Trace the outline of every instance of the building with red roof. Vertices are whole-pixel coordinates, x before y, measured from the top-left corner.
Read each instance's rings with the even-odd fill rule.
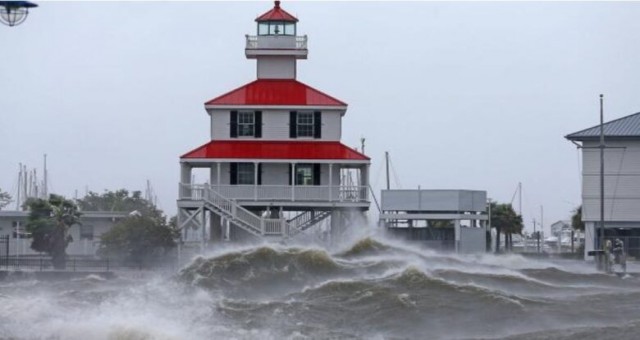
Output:
[[[211,139],[180,156],[181,176],[178,204],[178,221],[180,228],[187,230],[187,226],[202,228],[202,240],[244,239],[251,235],[263,238],[267,236],[292,237],[326,219],[331,222],[331,233],[335,238],[344,226],[346,211],[366,211],[369,207],[369,173],[370,159],[361,152],[341,144],[342,119],[347,110],[347,103],[297,80],[297,62],[308,58],[307,37],[297,35],[298,19],[281,8],[278,0],[273,8],[257,18],[257,36],[246,35],[245,56],[256,61],[256,80],[206,101],[205,109],[209,116]],[[206,168],[210,174],[207,183],[192,183],[193,168]]]

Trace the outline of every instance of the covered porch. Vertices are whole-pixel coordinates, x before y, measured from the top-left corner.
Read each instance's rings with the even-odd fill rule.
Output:
[[[207,190],[211,190],[246,207],[280,207],[292,210],[309,207],[315,208],[348,207],[368,209],[369,203],[369,161],[361,161],[297,160],[293,161],[242,159],[224,160],[182,160],[181,161],[181,180],[179,184],[179,200],[184,202],[204,200]],[[203,168],[209,170],[209,181],[204,183],[192,183],[194,169]]]

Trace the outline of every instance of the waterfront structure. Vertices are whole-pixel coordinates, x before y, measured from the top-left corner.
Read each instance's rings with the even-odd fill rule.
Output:
[[[605,239],[614,240],[619,237],[625,244],[625,251],[632,257],[640,257],[640,112],[607,122],[603,126],[603,130],[606,147],[604,151],[604,233]],[[577,144],[582,150],[582,219],[585,224],[585,259],[589,259],[588,252],[595,250],[600,242],[599,228],[600,218],[600,151],[599,146],[600,126],[598,125],[565,136],[565,138]]]
[[[487,248],[487,230],[489,217],[487,213],[487,191],[463,190],[406,190],[395,189],[381,191],[381,208],[380,221],[386,228],[389,233],[404,239],[418,241],[432,248],[447,250],[454,250],[461,253],[485,252]]]
[[[257,18],[257,36],[246,35],[245,56],[256,61],[257,79],[206,102],[205,109],[210,119],[211,140],[180,156],[181,175],[178,201],[178,224],[183,233],[195,229],[201,232],[201,240],[288,238],[330,217],[332,236],[338,236],[345,224],[345,218],[355,211],[361,213],[369,209],[369,172],[370,160],[365,154],[341,144],[342,119],[347,109],[346,103],[297,80],[297,61],[308,59],[307,35],[298,35],[297,19],[280,7],[278,0],[273,8]],[[207,168],[209,180],[205,183],[192,183],[193,168]]]
[[[76,224],[71,226],[69,230],[69,234],[73,240],[66,249],[67,255],[79,255],[94,256],[100,245],[100,239],[101,235],[107,232],[119,221],[129,215],[129,212],[113,211],[106,212],[98,211],[83,211],[80,219],[81,225]],[[10,211],[4,210],[0,212],[0,238],[9,236],[8,255],[12,256],[35,255],[39,253],[31,249],[30,246],[32,241],[25,229],[29,214],[29,212],[16,210]],[[0,256],[6,256],[6,250],[3,245]]]

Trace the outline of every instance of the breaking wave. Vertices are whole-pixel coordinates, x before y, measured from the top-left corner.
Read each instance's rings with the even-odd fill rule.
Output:
[[[398,242],[367,237],[333,253],[321,248],[290,247],[279,245],[266,245],[197,257],[175,275],[141,279],[122,277],[111,280],[90,276],[65,282],[43,282],[32,279],[0,282],[0,339],[208,339],[212,338],[271,339],[339,338],[344,339],[395,338],[464,339],[468,338],[551,339],[602,339],[614,334],[617,339],[635,339],[640,327],[640,281],[634,277],[624,280],[597,272],[587,264],[576,261],[551,261],[527,259],[517,255],[461,255],[441,253]]]

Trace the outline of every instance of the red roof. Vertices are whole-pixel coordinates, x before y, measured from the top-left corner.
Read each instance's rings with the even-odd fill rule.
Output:
[[[259,79],[206,102],[205,105],[278,105],[323,106],[347,106],[347,104],[307,85],[294,79]]]
[[[212,141],[197,148],[181,156],[182,159],[206,158],[221,159],[298,159],[321,160],[370,160],[367,156],[338,142],[292,141]]]
[[[275,1],[274,8],[258,17],[255,21],[259,22],[264,21],[277,21],[296,22],[299,20],[284,10],[280,8],[280,1]]]

